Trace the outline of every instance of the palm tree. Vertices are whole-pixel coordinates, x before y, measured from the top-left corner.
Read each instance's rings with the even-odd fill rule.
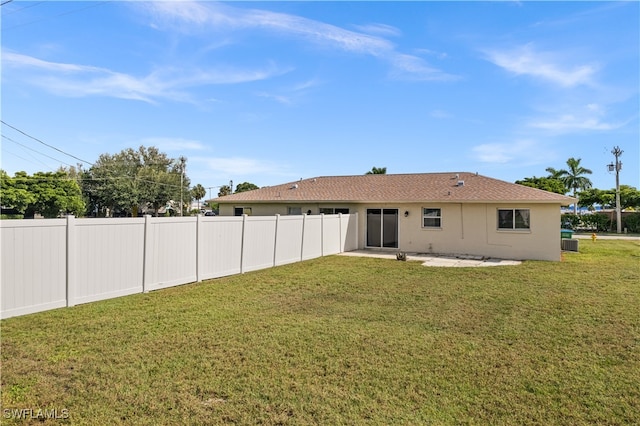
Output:
[[[552,176],[561,180],[567,189],[573,191],[573,197],[577,199],[577,191],[592,188],[592,181],[583,175],[592,174],[592,170],[580,166],[581,158],[576,159],[572,157],[567,160],[568,170],[563,169],[557,170],[551,167],[546,169]],[[577,201],[574,205],[574,214],[577,214]]]
[[[545,169],[549,174],[548,178],[556,179],[561,180],[562,178],[562,172],[566,172],[563,170],[559,170],[552,167],[549,167]]]
[[[193,198],[195,198],[198,202],[198,210],[200,210],[200,199],[204,198],[206,195],[206,189],[200,184],[196,184],[191,190],[191,194]]]

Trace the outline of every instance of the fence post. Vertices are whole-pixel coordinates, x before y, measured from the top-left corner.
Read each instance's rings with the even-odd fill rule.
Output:
[[[201,258],[203,239],[201,235],[202,229],[201,222],[202,214],[197,214],[196,218],[196,282],[201,282],[202,280],[201,275],[202,277],[201,268],[203,263]]]
[[[307,214],[303,214],[302,221],[302,226],[301,243],[300,258],[301,262],[303,260],[305,233],[305,226]]]
[[[355,248],[358,249],[360,248],[359,231],[359,214],[357,211],[355,214]]]
[[[242,217],[242,232],[241,236],[240,265],[240,274],[244,273],[244,267],[243,263],[244,259],[245,239],[245,233],[247,214],[243,214]]]
[[[151,268],[151,258],[150,254],[151,234],[150,230],[151,226],[151,215],[145,215],[144,218],[145,220],[144,225],[143,258],[143,269],[142,273],[143,277],[143,293],[148,293],[150,290],[150,278],[149,276]]]
[[[274,243],[273,265],[274,267],[276,266],[277,254],[278,233],[280,218],[280,214],[276,214],[275,230]]]
[[[75,306],[77,284],[77,277],[75,265],[77,261],[76,248],[75,216],[69,214],[66,218],[66,306],[68,307]]]
[[[343,219],[342,217],[342,213],[338,213],[339,223],[339,227],[338,231],[339,235],[338,237],[339,245],[339,253],[342,253],[344,250],[344,246],[342,238],[342,223]]]
[[[321,213],[321,237],[320,241],[321,245],[321,257],[324,257],[324,225],[325,217],[324,213]]]

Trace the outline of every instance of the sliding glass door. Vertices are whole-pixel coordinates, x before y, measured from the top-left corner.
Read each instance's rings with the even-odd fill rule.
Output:
[[[367,239],[366,246],[371,247],[398,248],[398,209],[367,209]]]

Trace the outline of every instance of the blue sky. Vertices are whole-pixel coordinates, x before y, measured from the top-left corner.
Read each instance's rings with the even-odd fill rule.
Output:
[[[315,176],[362,174],[374,167],[387,167],[388,173],[452,172],[469,171],[509,181],[546,174],[546,167],[564,168],[569,157],[581,158],[596,188],[614,188],[616,178],[605,166],[613,160],[612,147],[623,148],[621,183],[639,187],[640,103],[639,2],[159,2],[24,2],[15,0],[2,6],[2,121],[88,163],[96,160],[100,154],[154,145],[172,157],[186,156],[190,181],[209,187],[248,181],[262,187]],[[51,171],[77,160],[45,146],[4,124],[2,128],[2,168],[11,174],[17,171]]]

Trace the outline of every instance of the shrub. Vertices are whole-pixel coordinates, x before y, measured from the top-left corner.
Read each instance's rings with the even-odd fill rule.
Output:
[[[640,233],[640,213],[634,213],[623,218],[623,228],[627,228],[628,232],[635,233]]]
[[[583,215],[581,218],[582,223],[584,226],[586,228],[593,231],[606,231],[610,228],[611,223],[607,215],[600,213],[594,213],[596,214]]]
[[[24,215],[20,214],[4,214],[0,215],[0,220],[19,219],[23,219],[24,217]]]
[[[575,214],[569,213],[561,215],[561,224],[562,228],[567,229],[572,229],[574,230],[579,227],[581,221],[579,216]]]

